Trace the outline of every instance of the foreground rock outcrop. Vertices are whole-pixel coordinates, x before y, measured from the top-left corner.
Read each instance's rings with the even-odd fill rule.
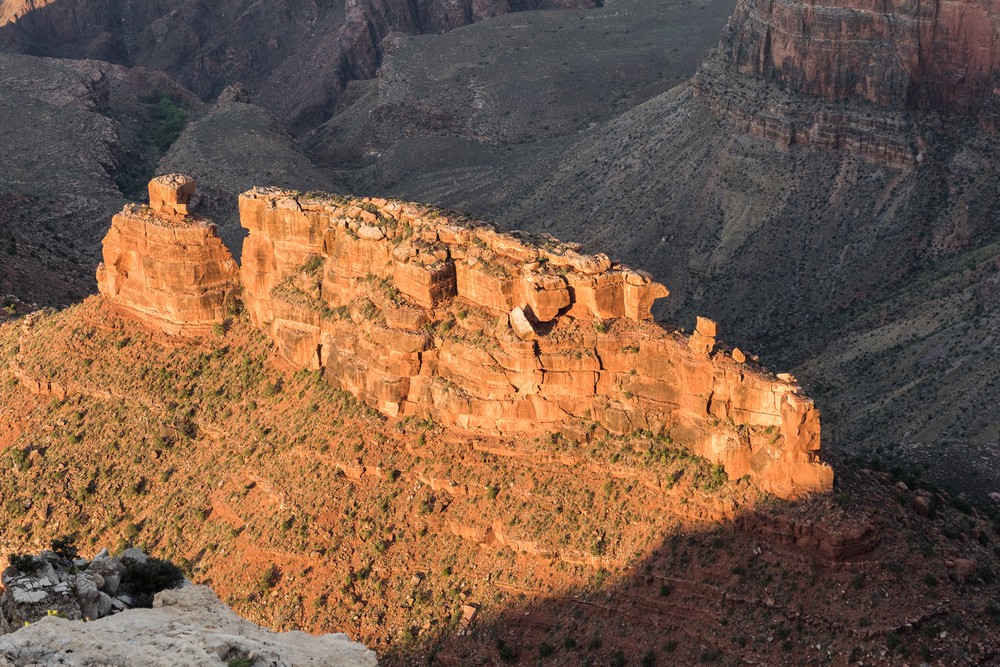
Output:
[[[9,667],[27,665],[140,665],[171,667],[176,665],[205,666],[252,664],[285,667],[316,665],[343,667],[361,667],[377,665],[376,654],[341,634],[312,636],[300,631],[275,633],[239,617],[206,586],[189,586],[157,593],[152,609],[135,609],[88,623],[48,616],[0,639],[0,666]]]
[[[223,320],[227,301],[238,286],[237,266],[209,220],[188,213],[188,204],[195,190],[194,180],[177,174],[155,178],[149,185],[150,206],[131,204],[113,218],[112,225],[103,242],[104,262],[97,268],[98,289],[116,309],[157,329],[174,334],[195,334],[208,332],[212,325]]]
[[[702,317],[692,338],[654,323],[649,308],[668,291],[645,274],[612,262],[606,255],[581,255],[575,246],[544,237],[498,233],[488,225],[421,206],[377,199],[352,199],[257,188],[240,197],[241,222],[250,232],[243,249],[243,299],[255,323],[267,331],[284,357],[301,367],[323,369],[327,380],[390,415],[430,418],[442,424],[487,432],[561,431],[575,440],[585,440],[601,429],[622,435],[641,430],[668,437],[723,465],[731,477],[749,476],[761,487],[785,498],[832,488],[832,470],[819,462],[819,412],[789,376],[776,379],[757,365],[741,363],[716,347],[716,324]]]
[[[154,593],[164,588],[178,586],[186,582],[180,570],[165,561],[150,558],[139,548],[129,548],[118,557],[111,557],[105,549],[90,560],[75,558],[75,547],[70,555],[44,551],[38,557],[23,555],[11,559],[11,564],[0,576],[4,591],[0,599],[0,633],[13,631],[23,626],[53,615],[72,620],[94,620],[138,606],[148,606]]]

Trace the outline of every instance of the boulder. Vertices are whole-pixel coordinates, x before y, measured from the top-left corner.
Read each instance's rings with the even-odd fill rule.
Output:
[[[512,310],[509,315],[509,319],[510,325],[515,335],[520,339],[524,341],[533,340],[537,339],[537,335],[532,325],[521,308],[517,307]]]
[[[82,616],[88,620],[93,620],[99,617],[99,592],[97,587],[91,578],[85,574],[80,574],[76,576],[75,586],[78,602]]]
[[[196,190],[196,182],[190,177],[183,174],[174,173],[156,177],[149,182],[148,189],[151,211],[155,214],[171,217],[178,216],[185,216],[189,214],[189,203]]]

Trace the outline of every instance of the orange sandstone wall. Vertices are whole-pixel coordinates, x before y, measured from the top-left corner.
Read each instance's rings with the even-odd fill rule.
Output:
[[[209,220],[187,214],[187,202],[194,190],[194,182],[177,174],[155,179],[150,185],[151,202],[156,208],[131,204],[113,218],[111,227],[103,242],[103,262],[97,270],[98,287],[103,296],[121,313],[158,330],[177,335],[193,335],[205,333],[225,316],[225,303],[239,286],[238,267]]]
[[[717,352],[715,324],[702,318],[691,338],[651,320],[650,306],[668,291],[645,274],[619,265],[603,255],[580,255],[577,246],[542,237],[499,233],[490,226],[423,206],[379,199],[352,199],[259,188],[240,196],[241,221],[250,232],[243,249],[243,299],[255,323],[266,330],[284,357],[303,368],[323,369],[327,380],[390,415],[428,417],[446,425],[492,432],[558,431],[583,440],[600,428],[622,435],[641,429],[668,436],[700,455],[724,464],[730,477],[750,476],[757,485],[783,498],[832,489],[833,471],[819,461],[820,431],[818,410],[788,375],[774,377],[738,352]]]

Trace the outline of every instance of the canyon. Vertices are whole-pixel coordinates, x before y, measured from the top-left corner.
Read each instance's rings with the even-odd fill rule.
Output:
[[[300,369],[320,370],[333,386],[347,391],[390,417],[413,417],[493,434],[560,432],[576,440],[589,441],[595,428],[620,436],[642,431],[674,440],[698,455],[723,465],[731,478],[747,476],[759,487],[786,499],[833,489],[833,470],[819,462],[819,412],[788,374],[774,378],[738,350],[716,351],[717,324],[702,317],[690,338],[652,321],[652,303],[669,292],[650,277],[551,238],[500,233],[486,224],[424,206],[377,199],[355,199],[271,189],[253,189],[240,197],[241,222],[248,230],[241,271],[242,299],[254,323],[268,333],[280,355]],[[175,173],[150,182],[150,208],[131,205],[115,219],[104,244],[106,262],[98,270],[100,290],[116,309],[166,333],[203,331],[211,324],[222,326],[227,295],[235,290],[231,259],[203,220],[185,214],[194,180]]]
[[[430,0],[412,3],[375,0],[361,2],[286,0],[278,7],[264,7],[248,0],[170,0],[166,2],[119,3],[108,0],[35,2],[31,0],[5,0],[0,7],[0,50],[60,58],[94,59],[165,72],[206,100],[215,98],[229,85],[242,82],[253,90],[253,100],[279,117],[286,127],[299,134],[328,119],[350,80],[374,78],[380,64],[384,38],[395,32],[414,34],[444,32],[482,19],[514,11],[567,7],[592,7],[592,0],[465,1],[453,3]]]
[[[596,429],[589,443],[562,433],[497,435],[412,417],[389,418],[327,382],[320,370],[296,369],[246,312],[233,311],[208,334],[178,337],[119,313],[105,297],[95,296],[62,311],[41,310],[0,326],[0,443],[6,554],[36,551],[60,534],[75,533],[88,556],[107,543],[116,554],[133,544],[181,566],[192,582],[207,583],[240,615],[275,630],[342,631],[378,652],[381,665],[535,663],[543,654],[552,665],[648,659],[685,663],[734,658],[779,665],[791,654],[843,663],[920,655],[949,664],[967,654],[987,658],[996,644],[994,528],[980,511],[930,484],[849,466],[838,470],[838,490],[783,502],[692,453],[681,443],[644,432],[618,436]]]
[[[241,614],[271,628],[350,632],[389,665],[697,663],[951,664],[995,662],[1000,641],[996,590],[1000,443],[992,408],[999,399],[1000,260],[995,6],[990,1],[917,4],[830,0],[823,3],[614,0],[539,13],[517,3],[396,3],[84,2],[77,4],[1,2],[0,50],[116,62],[0,54],[0,113],[8,155],[0,177],[0,286],[14,294],[0,324],[0,465],[5,550],[35,549],[62,533],[79,531],[87,546],[140,544],[179,563]],[[176,178],[139,205],[150,176],[190,173],[200,188],[188,199]],[[152,146],[160,106],[191,121]],[[98,296],[92,296],[101,236],[118,210],[105,242]]]

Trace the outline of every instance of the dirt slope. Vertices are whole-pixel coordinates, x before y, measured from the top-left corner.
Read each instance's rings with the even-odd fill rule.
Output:
[[[431,423],[385,422],[307,373],[286,374],[271,364],[267,343],[236,315],[225,333],[188,343],[149,334],[110,315],[94,297],[56,315],[41,314],[0,327],[0,353],[8,363],[0,373],[4,506],[3,542],[11,552],[37,549],[55,535],[76,531],[91,550],[104,543],[142,542],[156,555],[182,561],[198,581],[209,583],[241,614],[277,629],[343,630],[380,652],[387,664],[495,664],[498,660],[523,664],[616,664],[751,660],[764,663],[928,660],[950,664],[965,654],[981,665],[996,659],[998,636],[993,528],[969,507],[933,490],[900,488],[890,477],[841,466],[839,493],[796,504],[773,501],[677,450],[643,436],[575,443],[558,439],[497,440],[443,430]],[[465,603],[481,606],[467,636],[458,635]]]

